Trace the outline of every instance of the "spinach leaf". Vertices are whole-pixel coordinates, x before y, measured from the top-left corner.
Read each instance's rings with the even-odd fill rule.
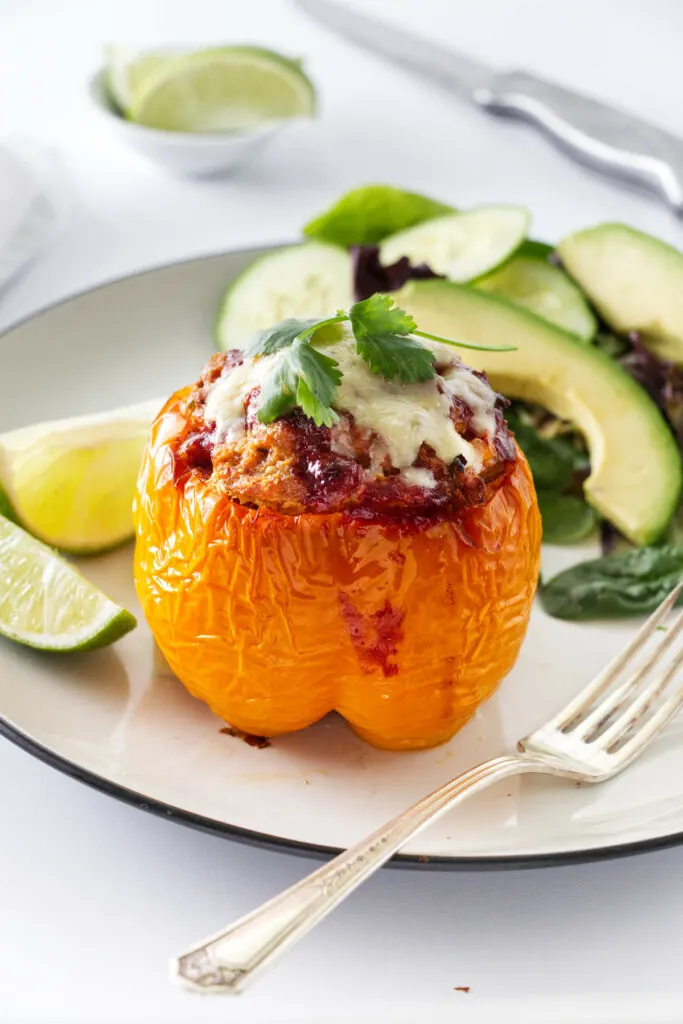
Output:
[[[537,490],[546,490],[563,491],[571,485],[575,472],[581,468],[581,463],[585,463],[585,456],[577,450],[570,437],[558,436],[551,438],[543,438],[534,427],[525,423],[518,411],[513,407],[507,411],[506,419],[528,461]]]
[[[538,498],[543,527],[543,541],[555,544],[571,544],[587,537],[596,527],[598,520],[596,512],[581,498],[572,494],[561,494],[551,491],[538,491]]]
[[[356,188],[344,194],[330,207],[308,222],[303,229],[304,236],[344,247],[355,245],[374,245],[390,235],[416,225],[432,218],[454,212],[454,208],[426,196],[383,184],[371,184]]]
[[[676,511],[668,527],[664,538],[664,542],[674,546],[683,546],[683,504],[681,504]]]
[[[625,354],[629,349],[629,343],[627,339],[608,330],[600,330],[594,340],[595,346],[611,358],[617,359]]]
[[[542,606],[547,613],[557,618],[576,620],[625,617],[653,611],[683,577],[683,547],[669,545],[657,547],[646,547],[619,552],[577,565],[559,574],[540,587],[539,595]]]

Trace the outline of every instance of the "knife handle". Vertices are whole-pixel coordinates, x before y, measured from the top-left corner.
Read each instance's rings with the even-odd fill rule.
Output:
[[[476,90],[474,97],[478,104],[493,113],[523,120],[535,126],[562,150],[579,162],[602,173],[628,181],[658,195],[678,214],[683,215],[683,140],[624,112],[524,72],[514,72],[498,74],[483,88]]]

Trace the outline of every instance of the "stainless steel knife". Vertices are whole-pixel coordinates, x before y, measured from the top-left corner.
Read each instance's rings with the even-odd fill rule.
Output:
[[[683,139],[623,111],[523,71],[500,71],[439,45],[331,0],[295,0],[298,7],[318,22],[359,46],[467,98],[488,112],[525,121],[537,128],[556,145],[577,161],[608,176],[630,182],[656,195],[679,215],[683,215]]]

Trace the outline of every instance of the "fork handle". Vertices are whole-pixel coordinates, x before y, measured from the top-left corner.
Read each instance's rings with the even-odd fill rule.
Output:
[[[543,766],[531,755],[517,754],[497,758],[481,764],[452,780],[422,799],[351,848],[340,854],[305,878],[216,935],[187,951],[171,963],[172,977],[201,992],[220,992],[235,993],[244,988],[258,970],[264,967],[301,938],[367,878],[383,865],[411,838],[462,800],[497,781],[515,774],[543,771]]]

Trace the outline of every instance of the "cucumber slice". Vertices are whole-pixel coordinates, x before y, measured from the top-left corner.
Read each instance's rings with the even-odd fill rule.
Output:
[[[405,255],[415,264],[425,263],[436,273],[443,275],[452,281],[464,283],[491,272],[508,259],[524,241],[530,219],[528,211],[521,207],[505,206],[490,206],[434,218],[414,227],[390,236],[381,244],[380,255],[382,264],[390,264]]]
[[[289,317],[323,317],[334,314],[338,308],[347,308],[353,301],[352,265],[348,254],[343,248],[323,243],[311,242],[283,248],[259,258],[229,285],[221,301],[215,324],[215,338],[218,349],[240,349],[253,333]]]
[[[539,316],[574,334],[582,341],[588,343],[594,338],[597,330],[597,322],[581,291],[561,269],[543,259],[517,254],[500,268],[476,282],[476,287],[502,296],[530,310]]]
[[[525,239],[515,254],[519,256],[531,257],[541,260],[545,260],[555,251],[555,247],[547,243],[533,239]]]

